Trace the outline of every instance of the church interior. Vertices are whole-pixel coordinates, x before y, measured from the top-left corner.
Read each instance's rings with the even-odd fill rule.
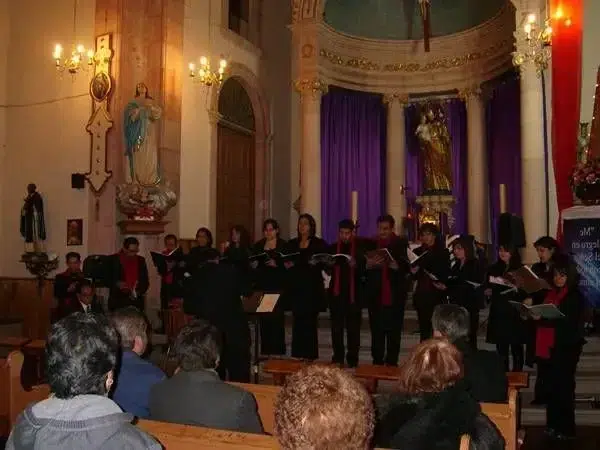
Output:
[[[153,265],[151,252],[162,252],[166,235],[174,235],[185,250],[194,245],[202,227],[211,231],[215,249],[230,239],[232,226],[244,227],[252,243],[262,238],[267,218],[276,218],[283,239],[295,238],[300,214],[313,216],[316,234],[330,244],[337,242],[339,221],[351,218],[361,238],[377,236],[380,216],[393,215],[393,230],[411,243],[418,241],[422,224],[434,224],[443,235],[470,235],[492,262],[507,233],[517,240],[523,264],[539,261],[534,242],[545,235],[556,239],[578,264],[592,330],[596,308],[600,308],[600,163],[600,89],[600,57],[597,50],[600,2],[596,0],[101,0],[0,0],[0,349],[0,366],[21,337],[32,343],[46,338],[53,318],[53,278],[67,269],[68,253],[75,252],[91,265],[121,250],[124,239],[135,236],[148,265],[149,284],[144,307],[151,323],[161,323],[161,277]],[[560,448],[597,449],[600,437],[600,338],[589,335],[576,372],[576,422],[582,433]],[[509,449],[518,449],[524,430],[530,430],[521,449],[542,448],[545,409],[531,405],[535,372],[530,371],[528,385],[521,388]],[[417,313],[407,303],[400,359],[418,342]],[[320,359],[330,359],[328,314],[319,313]],[[361,334],[361,360],[370,360],[367,314]],[[1,405],[0,424],[13,413]],[[481,331],[487,326],[487,309],[481,309]],[[169,342],[163,327],[157,342]],[[291,334],[286,312],[286,340]],[[486,349],[485,331],[478,338]],[[6,433],[12,418],[0,430]]]

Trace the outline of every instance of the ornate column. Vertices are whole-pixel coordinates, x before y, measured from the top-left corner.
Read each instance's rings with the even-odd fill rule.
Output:
[[[467,112],[468,151],[467,158],[468,208],[468,232],[473,235],[479,242],[489,243],[489,220],[487,175],[488,169],[487,164],[485,122],[485,109],[480,87],[476,85],[464,90],[460,95],[465,99]]]
[[[301,192],[300,213],[307,213],[312,215],[317,223],[317,233],[320,233],[321,225],[321,148],[320,136],[321,118],[321,97],[327,90],[327,85],[317,78],[312,79],[304,79],[296,81],[296,87],[301,94],[302,126],[301,176]]]
[[[408,99],[407,94],[386,94],[383,99],[388,108],[387,123],[386,179],[386,205],[387,213],[391,214],[396,220],[396,231],[401,234],[402,220],[406,215],[406,199],[404,193],[406,186],[406,136],[404,112],[404,106]]]
[[[547,170],[544,151],[543,103],[542,82],[535,65],[532,61],[528,61],[520,66],[521,76],[521,110],[522,208],[526,242],[527,244],[523,254],[524,263],[534,263],[537,259],[536,254],[532,244],[536,239],[546,234],[546,220],[547,214],[545,172]],[[515,34],[517,51],[525,52],[526,44],[523,34],[519,28]],[[533,13],[539,17],[540,10],[516,10],[516,24],[522,23],[522,15]]]

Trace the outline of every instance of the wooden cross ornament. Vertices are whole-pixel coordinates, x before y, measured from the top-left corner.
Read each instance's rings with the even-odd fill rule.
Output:
[[[419,0],[423,25],[424,45],[425,52],[429,52],[430,50],[431,21],[431,7],[430,0]]]

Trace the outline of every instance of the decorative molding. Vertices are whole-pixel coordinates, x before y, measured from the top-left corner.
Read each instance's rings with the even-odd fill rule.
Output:
[[[409,95],[405,93],[388,93],[384,94],[382,100],[385,105],[391,106],[394,104],[398,104],[405,107],[409,102]]]
[[[90,171],[84,174],[93,192],[97,195],[101,192],[107,182],[112,176],[112,171],[107,170],[107,133],[113,126],[113,120],[108,108],[108,104],[113,85],[111,77],[111,63],[113,54],[112,45],[112,34],[104,34],[96,38],[96,59],[95,72],[90,83],[90,93],[93,103],[93,112],[86,126],[86,130],[90,135],[91,139],[90,152]]]
[[[478,83],[473,85],[469,86],[459,90],[458,97],[467,102],[470,98],[478,98],[482,96],[483,92],[482,88]]]
[[[298,23],[305,20],[321,20],[323,16],[324,6],[325,0],[292,0],[292,23]]]
[[[156,235],[163,234],[169,222],[163,221],[154,221],[132,220],[125,220],[118,222],[118,224],[122,235]]]
[[[304,99],[304,95],[311,94],[315,99],[327,93],[328,91],[328,84],[322,80],[318,78],[314,78],[310,79],[303,79],[297,80],[294,84],[295,89],[301,94]]]

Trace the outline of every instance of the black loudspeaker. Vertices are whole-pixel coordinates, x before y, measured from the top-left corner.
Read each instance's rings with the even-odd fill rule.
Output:
[[[73,173],[71,176],[71,187],[74,189],[84,189],[85,187],[85,175],[83,174],[77,173]]]
[[[498,220],[498,243],[501,245],[509,245],[518,248],[522,248],[526,246],[526,239],[523,219],[510,213],[502,213]]]
[[[112,272],[112,261],[111,256],[103,255],[90,255],[83,260],[83,272],[85,277],[93,280],[95,285],[101,287],[109,287],[111,282]]]

